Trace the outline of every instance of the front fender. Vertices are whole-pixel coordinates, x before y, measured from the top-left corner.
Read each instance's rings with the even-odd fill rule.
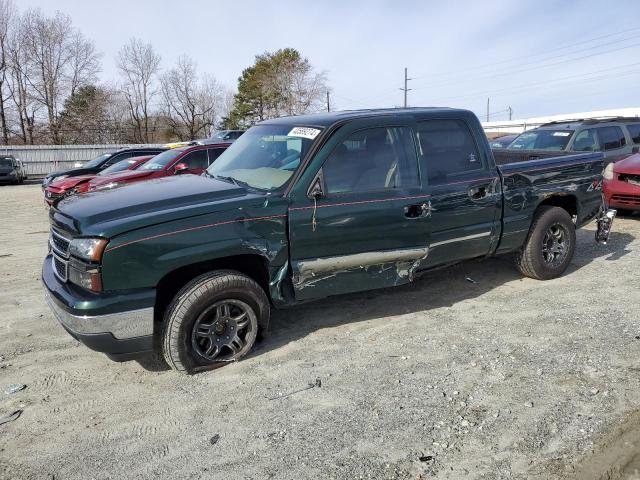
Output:
[[[252,209],[239,209],[183,219],[136,230],[111,239],[103,255],[102,274],[103,287],[105,291],[136,288],[153,288],[167,274],[179,268],[197,263],[243,254],[258,254],[266,259],[272,271],[286,262],[288,247],[286,233],[286,207],[265,207]]]

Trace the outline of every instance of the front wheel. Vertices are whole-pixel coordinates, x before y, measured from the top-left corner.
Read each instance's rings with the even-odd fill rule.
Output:
[[[522,249],[516,253],[516,266],[521,273],[529,277],[541,280],[551,279],[560,276],[567,268],[574,254],[576,241],[575,226],[568,212],[560,207],[543,206],[538,209],[534,218],[526,241]]]
[[[269,316],[269,303],[263,289],[252,279],[238,272],[228,271],[220,271],[201,275],[193,280],[180,290],[166,311],[162,339],[162,349],[165,360],[173,369],[186,373],[193,373],[200,369],[238,360],[249,352],[255,342],[260,324],[267,324]]]

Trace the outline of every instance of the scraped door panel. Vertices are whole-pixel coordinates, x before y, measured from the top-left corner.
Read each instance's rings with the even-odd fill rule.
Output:
[[[338,144],[322,167],[323,196],[316,201],[305,197],[291,205],[289,215],[293,284],[296,298],[300,300],[325,297],[330,295],[392,286],[408,282],[428,255],[428,197],[420,185],[415,147],[411,128],[385,127],[346,132],[344,141]]]

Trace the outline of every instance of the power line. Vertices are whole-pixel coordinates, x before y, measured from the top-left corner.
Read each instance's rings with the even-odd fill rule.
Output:
[[[457,70],[454,72],[447,72],[437,73],[433,75],[429,75],[430,78],[437,76],[458,75],[462,72],[467,72],[482,69],[495,69],[495,65],[507,64],[512,62],[535,57],[544,56],[557,51],[565,50],[571,47],[591,42],[605,38],[609,38],[613,36],[623,35],[623,34],[640,30],[640,27],[635,27],[629,29],[611,33],[601,36],[595,37],[559,47],[521,57],[516,57],[509,59],[468,68],[461,70]],[[634,36],[599,45],[589,47],[586,49],[599,48],[614,43],[619,43],[627,40],[636,38],[638,36]],[[560,56],[570,55],[585,50],[585,49],[561,54]],[[414,79],[424,78],[428,75],[420,75],[422,76],[414,77]]]
[[[585,59],[616,52],[630,48],[640,46],[640,43],[635,43],[621,47],[601,52],[598,52],[574,58],[564,59],[563,60],[547,64],[536,64],[532,63],[520,65],[522,66],[531,65],[526,68],[518,70],[512,70],[473,77],[474,82],[480,79],[491,79],[497,77],[519,73],[537,69],[546,68],[563,64],[570,63]],[[465,80],[443,82],[435,84],[427,85],[420,87],[416,87],[415,90],[418,90],[435,87],[463,83],[468,81],[468,79],[463,79]],[[546,59],[551,60],[552,58]]]

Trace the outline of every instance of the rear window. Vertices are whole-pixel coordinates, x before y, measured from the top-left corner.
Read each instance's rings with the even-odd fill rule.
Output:
[[[598,129],[599,139],[600,137],[600,143],[604,151],[611,150],[620,148],[626,145],[626,141],[624,135],[621,128],[616,126],[612,126],[610,127],[603,127]]]
[[[640,144],[640,124],[634,124],[632,125],[628,125],[627,127],[631,137],[634,144]]]

